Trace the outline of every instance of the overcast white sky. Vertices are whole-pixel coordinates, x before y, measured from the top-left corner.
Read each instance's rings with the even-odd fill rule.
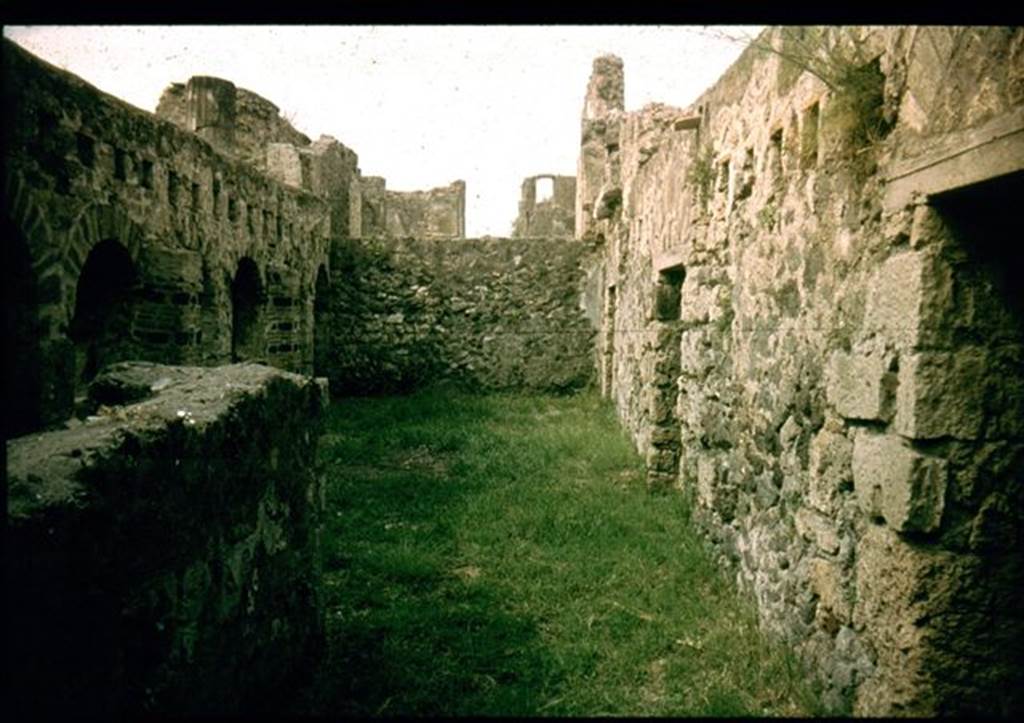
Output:
[[[362,174],[385,176],[389,190],[415,190],[441,186],[461,178],[467,182],[467,236],[508,236],[517,211],[520,183],[524,177],[545,173],[574,175],[578,151],[580,111],[593,57],[610,52],[624,58],[627,111],[655,101],[685,107],[713,83],[738,55],[743,46],[713,36],[698,26],[630,26],[7,26],[2,34],[40,57],[145,110],[153,111],[163,89],[171,82],[183,82],[195,74],[224,77],[271,100],[311,139],[330,134],[357,152]],[[729,31],[755,33],[759,28],[734,27]]]

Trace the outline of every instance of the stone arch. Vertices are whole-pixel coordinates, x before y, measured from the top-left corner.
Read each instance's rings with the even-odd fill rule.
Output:
[[[68,325],[68,336],[75,345],[75,383],[89,382],[104,365],[131,357],[131,330],[133,323],[134,298],[139,282],[136,266],[125,247],[115,239],[107,239],[96,244],[92,247],[82,267],[75,289],[75,307]]]
[[[266,300],[266,288],[256,263],[251,257],[245,256],[239,260],[231,285],[232,318],[231,355],[232,361],[259,360],[264,356],[264,336],[262,328],[263,310]]]
[[[314,376],[326,376],[331,324],[330,317],[329,292],[330,279],[325,264],[320,264],[317,270],[314,286],[313,317],[313,370]]]
[[[77,282],[87,258],[96,245],[107,240],[115,240],[121,245],[137,268],[141,248],[144,242],[143,230],[133,221],[121,207],[108,204],[90,204],[79,213],[67,235],[62,254],[63,277],[77,281],[67,285],[63,304],[65,321],[70,322],[76,307],[76,298]]]

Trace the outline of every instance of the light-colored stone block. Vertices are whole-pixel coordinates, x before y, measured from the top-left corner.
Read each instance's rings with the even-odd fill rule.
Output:
[[[941,343],[946,333],[945,322],[952,308],[953,296],[952,270],[946,263],[939,260],[934,251],[924,250],[899,253],[889,258],[872,276],[869,282],[864,325],[864,332],[880,334],[899,349]]]
[[[900,532],[909,531],[929,532],[938,528],[943,513],[948,474],[946,460],[922,455],[896,436],[875,434],[861,430],[855,439],[852,460],[854,486],[859,504],[868,515],[883,517],[890,528]]]
[[[802,506],[794,515],[794,522],[797,532],[806,540],[815,544],[820,550],[829,554],[836,554],[839,550],[839,540],[835,523],[831,520],[808,508]]]
[[[828,369],[827,398],[839,414],[846,418],[885,421],[891,416],[892,391],[895,384],[894,376],[887,372],[885,359],[880,355],[868,356],[837,351],[831,356]]]
[[[826,515],[831,515],[835,513],[839,488],[852,481],[851,464],[853,443],[845,436],[823,428],[812,439],[809,452],[809,481],[807,505]]]
[[[298,149],[293,145],[286,143],[268,143],[266,149],[267,172],[270,176],[281,182],[298,188],[302,188],[302,165]]]
[[[969,346],[954,353],[934,352],[901,355],[894,427],[897,433],[912,439],[930,439],[949,436],[961,439],[974,439],[978,437],[983,419],[983,395],[985,383],[986,363],[983,349]]]
[[[818,596],[819,616],[822,611],[826,611],[843,624],[847,624],[851,621],[852,613],[852,606],[843,588],[841,565],[837,562],[814,557],[808,564],[808,576],[812,592]]]

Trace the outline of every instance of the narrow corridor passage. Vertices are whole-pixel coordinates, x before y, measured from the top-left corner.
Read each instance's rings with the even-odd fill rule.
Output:
[[[758,632],[753,607],[737,593],[728,574],[716,571],[688,520],[684,497],[678,493],[652,495],[645,490],[643,468],[607,405],[593,393],[570,396],[477,396],[437,389],[407,397],[342,400],[332,405],[320,454],[325,469],[328,518],[323,545],[328,647],[315,683],[296,702],[296,712],[338,715],[812,715],[820,711],[799,667],[784,648],[767,643]]]

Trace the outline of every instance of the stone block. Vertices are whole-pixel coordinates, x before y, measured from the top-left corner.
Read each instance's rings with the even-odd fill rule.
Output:
[[[837,351],[830,357],[826,392],[828,400],[843,417],[854,419],[885,421],[891,416],[892,391],[895,384],[894,375],[888,373],[885,358],[880,355],[849,354],[842,351]]]
[[[839,539],[834,521],[821,515],[814,511],[805,507],[801,507],[794,516],[794,523],[798,534],[806,540],[815,544],[821,551],[835,555],[839,550]]]
[[[266,149],[266,156],[267,170],[269,175],[279,181],[297,188],[302,188],[302,163],[298,148],[289,143],[268,143]]]
[[[900,253],[890,257],[869,279],[864,331],[868,334],[880,334],[898,348],[910,348],[923,345],[935,345],[943,342],[946,334],[945,322],[952,309],[953,299],[952,271],[946,263],[939,260],[934,251],[923,250]]]
[[[973,439],[978,438],[983,418],[983,398],[986,368],[985,354],[979,347],[968,347],[954,353],[928,352],[901,355],[894,427],[897,433],[912,439],[929,439],[943,437],[954,437],[960,439]]]
[[[196,290],[200,289],[203,282],[202,257],[198,252],[157,246],[147,246],[142,251],[139,266],[145,279],[149,283]]]
[[[946,584],[951,572],[944,564],[951,556],[921,551],[908,545],[889,529],[871,524],[857,544],[857,595],[853,613],[854,629],[863,629],[875,650],[877,671],[859,688],[854,709],[856,715],[890,715],[895,709],[910,715],[934,715],[933,703],[930,699],[931,683],[926,672],[926,627],[908,623],[943,610],[943,600],[935,593],[938,586]]]
[[[808,577],[812,591],[818,598],[818,612],[819,618],[823,617],[823,613],[827,613],[840,623],[847,624],[852,620],[852,606],[843,587],[842,574],[842,568],[838,562],[813,557],[808,564]]]
[[[834,514],[840,489],[852,481],[851,463],[853,444],[846,436],[823,428],[812,439],[809,452],[809,481],[807,504],[812,508],[826,515]]]
[[[948,473],[946,460],[921,454],[897,437],[860,431],[855,439],[852,457],[852,469],[854,485],[858,502],[865,513],[873,517],[882,516],[890,528],[900,532],[910,531],[931,532],[939,527],[944,507]]]
[[[715,511],[726,521],[731,520],[735,514],[736,500],[736,489],[728,482],[728,469],[725,464],[709,454],[698,457],[697,464],[697,500],[699,505],[706,509]]]

